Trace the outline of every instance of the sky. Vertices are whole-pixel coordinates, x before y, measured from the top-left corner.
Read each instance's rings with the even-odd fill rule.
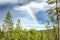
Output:
[[[46,29],[45,26],[46,22],[47,24],[48,17],[46,13],[46,10],[50,8],[50,7],[54,7],[55,4],[51,5],[47,5],[49,4],[45,2],[48,0],[0,0],[0,27],[2,25],[4,18],[5,20],[6,14],[8,11],[9,9],[11,12],[13,17],[13,21],[15,25],[17,22],[18,17],[19,18],[21,22],[21,24],[23,27],[21,28],[25,29],[29,29],[27,30],[32,29],[42,30]]]

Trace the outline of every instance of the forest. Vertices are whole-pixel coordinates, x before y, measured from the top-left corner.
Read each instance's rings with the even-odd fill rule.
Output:
[[[9,10],[6,15],[5,19],[3,21],[2,25],[0,29],[0,40],[58,40],[58,23],[56,11],[57,10],[60,10],[60,7],[56,8],[57,7],[53,8],[50,8],[47,10],[46,11],[47,14],[49,19],[47,20],[47,24],[45,25],[46,29],[47,30],[42,30],[30,29],[31,30],[23,29],[25,30],[22,29],[23,25],[21,27],[20,19],[18,18],[15,28],[14,26],[15,24],[12,19],[13,18],[12,15],[11,11]],[[56,1],[52,1],[48,0],[47,2],[50,6],[50,4],[54,4],[55,2]],[[57,5],[56,4],[56,6],[57,6]],[[59,12],[60,12],[60,11],[59,11]]]

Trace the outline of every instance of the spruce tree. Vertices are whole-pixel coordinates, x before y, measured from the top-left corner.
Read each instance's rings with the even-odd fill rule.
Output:
[[[13,27],[12,15],[10,11],[8,11],[6,17],[4,21],[6,25],[7,29],[8,32],[10,30],[14,28]]]
[[[20,19],[18,18],[16,26],[16,30],[20,32],[22,30],[20,22]]]
[[[21,24],[20,23],[20,19],[17,20],[16,29],[18,36],[17,34],[17,39],[20,40],[21,40],[21,37],[22,33],[21,35],[22,31]]]
[[[6,26],[7,32],[7,36],[6,40],[10,40],[11,39],[10,36],[11,38],[10,34],[11,36],[11,31],[12,31],[14,27],[13,26],[12,15],[10,11],[8,11],[6,17],[4,21]]]

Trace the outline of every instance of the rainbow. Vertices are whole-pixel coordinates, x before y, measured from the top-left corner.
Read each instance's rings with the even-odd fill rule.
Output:
[[[27,10],[31,16],[34,22],[37,22],[37,20],[33,11],[31,7],[27,7]]]

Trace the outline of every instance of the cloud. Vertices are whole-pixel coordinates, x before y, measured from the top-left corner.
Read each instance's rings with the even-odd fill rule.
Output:
[[[15,6],[13,9],[17,11],[21,11],[26,10],[27,7],[31,7],[35,13],[36,12],[37,12],[41,10],[46,10],[51,7],[54,7],[55,5],[56,4],[50,5],[47,4],[49,3],[39,3],[41,2],[37,3],[36,1],[32,2],[29,2],[31,3],[21,6]]]
[[[18,3],[16,2],[21,3],[26,3],[34,1],[45,2],[47,0],[0,0],[0,3]]]
[[[17,2],[17,0],[0,0],[0,5],[5,4],[9,4],[7,3],[12,4],[18,3]]]
[[[32,2],[34,3],[30,3],[29,5],[33,10],[35,13],[39,12],[41,10],[46,10],[48,8],[43,8],[49,5],[46,3],[40,3]]]
[[[41,3],[31,2],[29,5],[30,7],[35,8],[43,9],[44,7],[45,5],[46,7],[47,3]]]
[[[43,3],[47,1],[48,0],[35,0],[38,2],[42,2]]]
[[[5,4],[15,4],[19,3],[23,4],[27,4],[32,1],[36,1],[34,0],[0,0],[0,5]]]
[[[36,22],[33,21],[33,20],[26,18],[21,18],[21,24],[23,27],[23,29],[28,29],[28,30],[32,29],[41,30],[45,30],[46,28],[45,29],[45,24],[40,24]]]
[[[13,9],[17,11],[21,11],[26,10],[27,5],[26,7],[26,5],[22,6],[15,6]]]
[[[0,5],[12,4],[13,6],[13,4],[16,5],[21,5],[19,6],[29,4],[31,2],[37,2],[41,3],[42,2],[46,2],[46,0],[41,0],[43,1],[39,0],[0,0]]]
[[[44,9],[45,6],[49,6],[48,5],[47,3],[42,3],[30,2],[29,4],[21,6],[16,6],[12,9],[19,11],[27,10],[26,9],[27,7],[31,7],[33,10],[34,11],[36,12],[40,10]]]
[[[41,24],[39,25],[39,24],[36,24],[36,25],[34,24],[30,26],[23,25],[23,27],[22,27],[24,29],[30,30],[30,29],[36,29],[36,30],[46,30],[45,24]],[[34,25],[35,25],[35,26]],[[36,26],[37,25],[37,26]]]

